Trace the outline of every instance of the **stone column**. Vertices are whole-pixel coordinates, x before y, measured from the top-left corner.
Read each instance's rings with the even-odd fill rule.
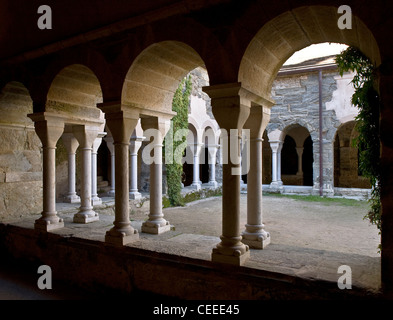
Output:
[[[301,175],[303,175],[302,164],[302,157],[304,148],[302,147],[296,147],[296,151],[298,156],[298,170],[297,175],[303,176]]]
[[[277,153],[277,181],[279,186],[282,186],[283,184],[281,177],[281,170],[282,166],[281,157],[281,152],[283,147],[283,143],[284,142],[280,141],[278,146]]]
[[[115,245],[121,246],[135,241],[139,239],[139,232],[131,226],[129,214],[129,146],[131,135],[137,124],[139,119],[139,112],[125,107],[119,103],[113,104],[98,104],[99,108],[105,113],[106,123],[112,135],[114,143],[115,163],[115,187],[116,191],[115,196],[115,216],[114,227],[107,231],[105,237],[105,242]]]
[[[78,141],[74,136],[72,132],[65,132],[62,136],[63,142],[68,153],[68,194],[66,195],[65,202],[72,203],[80,203],[80,197],[76,193],[76,166],[75,157],[76,151],[79,145]]]
[[[34,122],[36,132],[42,143],[43,157],[43,210],[39,219],[35,220],[34,229],[42,231],[49,231],[64,227],[64,221],[57,216],[56,205],[56,145],[64,130],[64,122],[60,119],[49,119],[52,117],[42,114],[30,114],[29,116]]]
[[[241,131],[250,113],[251,102],[248,96],[253,96],[253,94],[241,87],[241,83],[234,83],[232,84],[227,84],[204,87],[203,89],[210,97],[214,116],[221,129],[226,131],[222,137],[223,153],[227,153],[228,157],[222,157],[227,159],[223,165],[223,180],[222,184],[223,188],[222,205],[222,229],[221,242],[213,249],[212,256],[212,261],[237,265],[243,265],[250,255],[249,247],[241,242],[242,238],[240,231],[240,177],[241,173],[240,162],[240,147]]]
[[[130,195],[130,199],[140,199],[141,195],[138,191],[138,151],[140,148],[144,139],[144,137],[136,136],[132,136],[130,142],[130,166],[129,171],[130,169],[130,183],[129,181],[130,186],[129,195]]]
[[[268,141],[270,142],[270,146],[272,150],[272,181],[270,185],[270,188],[275,189],[282,187],[281,174],[281,158],[282,142],[280,141]]]
[[[94,205],[98,205],[102,203],[102,199],[98,197],[97,190],[97,153],[98,149],[102,142],[102,138],[106,135],[105,131],[100,133],[99,132],[97,137],[94,141],[92,149],[92,204]]]
[[[81,199],[81,205],[78,213],[75,214],[73,218],[73,222],[78,223],[88,223],[93,222],[99,220],[98,213],[93,211],[92,200],[92,166],[92,148],[94,141],[97,137],[98,133],[98,127],[83,125],[73,125],[73,131],[74,135],[78,141],[81,149],[82,172],[81,191],[80,195]]]
[[[189,146],[192,146],[193,154],[193,181],[191,185],[193,187],[197,190],[201,190],[200,172],[199,167],[200,169],[200,154],[203,144],[196,143]]]
[[[247,224],[245,225],[246,229],[242,234],[242,242],[252,248],[259,249],[265,248],[270,242],[270,234],[263,229],[264,227],[262,216],[262,140],[263,142],[262,135],[270,119],[270,107],[252,106],[250,111],[250,115],[243,128],[250,130],[250,159],[249,163],[250,167],[248,172],[247,189]]]
[[[148,220],[142,224],[142,232],[154,234],[159,234],[170,230],[170,225],[169,221],[165,220],[162,208],[162,153],[163,141],[166,134],[170,127],[170,119],[166,119],[155,117],[151,117],[147,118],[142,118],[141,123],[147,139],[150,139],[150,143],[144,149],[144,153],[151,150],[153,151],[153,158],[150,162],[150,211]]]
[[[111,136],[107,136],[107,137],[103,139],[106,141],[111,157],[110,165],[111,167],[111,173],[110,186],[110,190],[108,193],[109,196],[115,196],[115,154],[113,137]]]
[[[217,152],[219,145],[208,145],[207,148],[208,148],[209,162],[209,182],[208,184],[213,187],[217,187],[218,183],[217,185],[215,174],[216,166],[216,158]]]

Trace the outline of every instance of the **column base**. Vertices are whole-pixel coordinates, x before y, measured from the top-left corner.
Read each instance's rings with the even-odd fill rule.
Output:
[[[79,203],[81,201],[79,195],[78,197],[75,193],[75,195],[67,195],[64,200],[64,202],[69,203]]]
[[[129,198],[133,200],[137,200],[142,198],[142,197],[141,193],[137,192],[129,192]]]
[[[272,182],[270,185],[270,190],[273,191],[282,192],[284,188],[283,185],[282,181],[278,181],[276,182]]]
[[[95,205],[101,205],[102,203],[102,199],[96,196],[97,197],[92,197],[92,204]]]
[[[59,218],[58,222],[52,222],[48,220],[45,220],[40,218],[40,219],[35,220],[34,227],[35,230],[42,231],[46,232],[62,228],[64,227],[64,220],[60,218]]]
[[[250,257],[250,251],[246,250],[243,254],[239,255],[225,255],[220,252],[217,248],[214,248],[212,252],[212,261],[215,262],[229,264],[239,266],[243,265]]]
[[[113,197],[115,196],[115,191],[114,190],[110,190],[107,194],[108,196]]]
[[[263,249],[269,245],[271,241],[270,233],[266,238],[262,236],[260,236],[256,239],[248,239],[243,237],[242,242],[243,243],[253,249]]]
[[[100,220],[99,219],[98,213],[92,211],[88,213],[80,212],[76,213],[73,218],[73,222],[76,223],[80,223],[85,224],[90,223],[96,221]]]
[[[119,232],[115,235],[113,231],[107,231],[107,232],[105,236],[105,243],[117,246],[123,246],[125,245],[139,240],[139,234],[137,230],[134,230],[134,233],[132,234],[127,235],[127,234],[123,232]]]
[[[209,180],[208,185],[212,187],[217,188],[218,184],[216,181],[210,181]]]
[[[171,230],[171,226],[169,222],[170,221],[166,221],[166,224],[162,226],[158,224],[154,224],[150,223],[147,221],[142,224],[141,231],[145,233],[154,234],[160,234]]]
[[[197,190],[201,190],[202,186],[201,188],[201,184],[197,183],[193,183],[190,185],[193,189]]]

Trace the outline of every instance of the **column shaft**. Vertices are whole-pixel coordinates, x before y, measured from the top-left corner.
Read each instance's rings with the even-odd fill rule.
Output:
[[[171,227],[169,221],[165,220],[162,208],[162,147],[163,140],[169,128],[169,119],[162,119],[153,117],[155,118],[146,118],[142,119],[142,126],[143,130],[150,130],[152,134],[153,139],[150,143],[153,151],[153,160],[150,165],[150,211],[148,220],[142,224],[142,232],[154,234],[159,234],[170,230]]]
[[[81,205],[78,213],[75,214],[73,220],[76,223],[88,223],[93,222],[99,220],[98,214],[93,211],[92,200],[92,147],[93,143],[96,138],[99,130],[95,127],[90,127],[82,125],[83,126],[73,126],[73,130],[74,134],[80,145],[81,149],[82,174],[81,185],[81,190],[80,194],[81,200]]]
[[[115,163],[115,175],[111,178],[115,177],[115,216],[114,225],[110,230],[106,232],[105,238],[105,242],[115,245],[121,246],[135,241],[139,239],[138,230],[134,229],[131,224],[129,214],[129,143],[131,135],[137,124],[139,119],[139,114],[137,111],[128,109],[120,104],[102,104],[98,106],[105,114],[106,124],[112,135],[114,143]]]
[[[41,141],[43,150],[43,207],[42,216],[35,221],[34,228],[41,231],[48,231],[64,227],[64,221],[57,216],[56,207],[56,143],[61,136],[64,130],[64,123],[59,121],[50,121],[46,120],[46,116],[41,114],[32,114],[28,116],[35,122],[35,130]]]

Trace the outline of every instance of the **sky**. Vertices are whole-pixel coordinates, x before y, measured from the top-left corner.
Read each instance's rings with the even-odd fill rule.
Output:
[[[294,53],[284,64],[285,65],[292,64],[296,64],[309,59],[325,56],[336,54],[340,53],[340,52],[349,46],[341,44],[333,43],[323,43],[321,44],[316,44],[312,45]]]

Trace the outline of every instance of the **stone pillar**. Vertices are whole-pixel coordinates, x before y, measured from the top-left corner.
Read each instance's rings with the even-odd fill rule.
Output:
[[[280,141],[278,146],[277,153],[277,182],[279,186],[282,186],[283,184],[281,177],[281,170],[282,166],[281,157],[281,153],[283,146],[283,142]]]
[[[275,189],[280,188],[282,187],[281,174],[281,158],[282,142],[280,141],[268,141],[270,142],[270,146],[272,150],[272,181],[270,185],[270,188]]]
[[[64,221],[57,216],[56,205],[56,145],[64,130],[64,122],[54,116],[52,120],[50,116],[42,114],[30,114],[29,116],[34,122],[36,132],[42,143],[43,157],[43,210],[39,219],[35,220],[34,229],[42,231],[49,231],[64,227]]]
[[[249,163],[250,167],[248,172],[247,189],[247,224],[245,225],[246,229],[242,234],[242,242],[252,248],[259,249],[265,248],[270,242],[270,234],[263,229],[264,227],[262,216],[262,141],[263,143],[262,135],[270,119],[270,107],[252,106],[250,111],[250,115],[243,128],[250,130],[250,159]]]
[[[297,175],[303,176],[301,175],[303,175],[302,164],[302,157],[304,148],[302,147],[296,147],[296,151],[298,156],[298,170]]]
[[[209,168],[209,182],[208,184],[213,187],[217,187],[218,184],[217,183],[215,175],[216,165],[216,158],[217,152],[219,145],[209,145],[207,146],[208,150],[208,156]]]
[[[74,136],[72,132],[65,132],[62,136],[63,142],[68,153],[68,194],[66,195],[65,202],[72,203],[80,203],[80,197],[76,193],[76,166],[75,157],[76,151],[79,145],[78,141]]]
[[[191,145],[193,152],[193,181],[191,185],[191,186],[197,190],[201,190],[200,172],[199,167],[200,169],[200,154],[203,144],[196,143]]]
[[[143,157],[148,152],[153,151],[153,158],[150,162],[150,211],[148,220],[142,224],[142,232],[153,234],[159,234],[170,230],[170,225],[169,221],[165,220],[162,208],[162,150],[164,138],[170,127],[170,119],[167,119],[155,117],[141,118],[141,124],[147,138],[150,142],[144,149]],[[146,159],[145,162],[149,163]]]
[[[221,129],[227,131],[222,136],[223,153],[228,155],[223,165],[222,200],[222,229],[221,242],[213,249],[212,256],[212,261],[237,265],[243,265],[250,255],[249,247],[241,242],[242,238],[240,231],[240,177],[241,173],[240,160],[240,142],[243,126],[249,115],[252,101],[248,98],[254,96],[252,93],[241,87],[241,83],[234,83],[232,84],[227,84],[204,87],[203,90],[210,96],[211,100],[213,114]]]
[[[144,137],[136,136],[132,136],[130,142],[130,166],[129,171],[130,169],[130,182],[129,180],[130,188],[129,192],[130,198],[131,199],[140,199],[141,195],[138,191],[138,151],[140,148],[144,139]]]
[[[111,167],[111,173],[110,186],[110,190],[108,193],[109,196],[115,196],[115,154],[113,137],[111,136],[107,136],[107,137],[103,139],[106,141],[111,157],[110,165]]]
[[[97,153],[98,149],[102,142],[102,138],[106,135],[105,131],[100,133],[99,132],[97,137],[94,141],[92,149],[92,204],[94,205],[98,205],[102,203],[102,199],[98,197],[97,190]]]
[[[98,133],[98,127],[83,125],[73,125],[73,131],[74,135],[78,141],[81,149],[82,172],[81,191],[80,195],[81,199],[81,205],[78,213],[75,214],[73,218],[73,222],[78,223],[88,223],[93,222],[99,220],[98,213],[93,211],[92,200],[92,148],[94,141],[97,137]]]
[[[112,135],[114,143],[115,163],[115,187],[116,191],[115,196],[115,214],[114,227],[107,231],[105,237],[105,242],[115,245],[121,246],[135,241],[139,239],[139,232],[131,226],[129,214],[129,146],[131,135],[137,124],[139,119],[139,112],[125,108],[120,104],[98,104],[99,108],[105,113],[106,123]]]

